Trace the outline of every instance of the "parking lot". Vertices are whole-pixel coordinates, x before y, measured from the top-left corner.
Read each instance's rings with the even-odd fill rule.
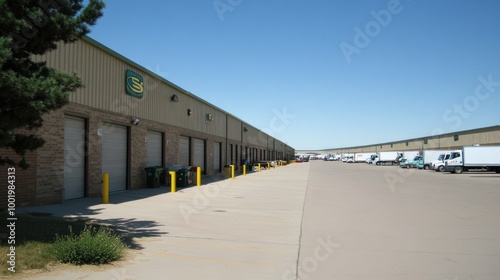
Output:
[[[313,279],[437,279],[443,280],[482,279],[500,279],[500,174],[490,173],[451,174],[425,170],[405,169],[395,166],[375,166],[362,163],[352,164],[337,162],[311,161],[310,166],[302,229],[299,275],[305,280],[308,275]],[[336,245],[331,254],[323,260],[313,257],[318,237],[329,238]]]
[[[500,279],[500,175],[492,173],[478,174],[449,174],[387,166],[320,161],[313,160],[219,181],[170,193],[166,187],[123,192],[110,196],[110,204],[105,205],[94,199],[83,199],[60,205],[25,208],[26,212],[49,212],[55,215],[85,216],[121,227],[129,236],[133,236],[135,244],[130,258],[113,266],[98,269],[80,268],[54,273],[33,275],[32,279],[306,279],[337,279],[344,280],[377,279],[429,279],[433,280]]]

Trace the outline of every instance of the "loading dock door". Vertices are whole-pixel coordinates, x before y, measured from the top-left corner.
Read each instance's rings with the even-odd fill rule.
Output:
[[[203,139],[199,139],[193,138],[193,149],[194,147],[193,156],[193,166],[197,167],[201,167],[202,172],[206,171],[205,170],[205,142]]]
[[[214,171],[217,172],[221,172],[221,145],[223,145],[219,142],[214,142],[214,151],[213,155],[214,159]]]
[[[162,155],[163,157],[162,148],[162,132],[148,131],[147,134],[147,166],[162,166]]]
[[[102,149],[102,173],[109,173],[109,191],[112,192],[126,190],[127,162],[127,128],[128,127],[110,124],[103,124]]]
[[[64,127],[64,176],[63,180],[64,194],[64,199],[71,199],[85,197],[85,120],[80,118],[66,117]]]
[[[189,166],[189,137],[181,136],[180,135],[179,144],[179,151],[178,160],[180,161],[177,163],[183,166]]]

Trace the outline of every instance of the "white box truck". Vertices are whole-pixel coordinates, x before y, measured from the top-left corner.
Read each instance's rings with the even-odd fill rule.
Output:
[[[458,150],[451,153],[450,159],[445,161],[445,171],[458,174],[469,171],[493,171],[500,174],[500,146],[465,146],[462,150]]]
[[[359,162],[366,162],[366,160],[371,158],[371,156],[377,154],[375,153],[355,153],[354,158],[354,162],[358,163]]]
[[[402,152],[379,152],[378,151],[377,156],[372,162],[372,164],[380,165],[384,165],[389,164],[394,165],[395,163],[399,161],[399,160],[402,156]]]
[[[443,158],[445,157],[446,153],[449,153],[453,151],[449,150],[425,150],[420,152],[418,156],[417,156],[412,160],[407,162],[407,168],[416,167],[427,170],[431,168],[433,164],[435,164],[439,162],[443,162]]]
[[[438,158],[438,160],[432,162],[432,166],[431,168],[435,170],[437,172],[444,172],[445,168],[445,162],[450,159],[451,154],[453,151],[444,154]],[[457,152],[460,152],[460,150],[457,150]]]

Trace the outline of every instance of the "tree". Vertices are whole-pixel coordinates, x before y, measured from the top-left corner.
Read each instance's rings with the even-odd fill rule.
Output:
[[[34,55],[42,55],[56,49],[59,42],[71,43],[90,32],[89,27],[95,24],[98,18],[102,16],[102,10],[105,4],[100,0],[89,0],[86,6],[82,5],[82,0],[0,0],[0,148],[12,148],[22,159],[18,162],[0,155],[0,165],[18,165],[22,168],[28,168],[29,164],[25,160],[25,153],[40,148],[45,142],[42,138],[32,133],[34,129],[41,127],[43,123],[43,115],[48,112],[60,108],[68,103],[70,93],[83,86],[81,79],[74,73],[66,73],[47,67],[45,62],[36,62],[32,60]],[[29,133],[17,133],[16,129],[28,129]]]

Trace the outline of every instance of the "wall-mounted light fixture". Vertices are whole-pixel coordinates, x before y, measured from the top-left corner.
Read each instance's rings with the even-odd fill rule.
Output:
[[[132,117],[131,119],[131,123],[134,125],[138,125],[140,122],[140,120],[136,117]]]
[[[191,109],[187,109],[187,114],[189,117],[192,113]]]
[[[179,97],[178,96],[174,94],[175,95],[172,95],[170,99],[171,99],[172,102],[179,102]]]
[[[243,129],[244,132],[247,132],[248,130],[245,126]]]

